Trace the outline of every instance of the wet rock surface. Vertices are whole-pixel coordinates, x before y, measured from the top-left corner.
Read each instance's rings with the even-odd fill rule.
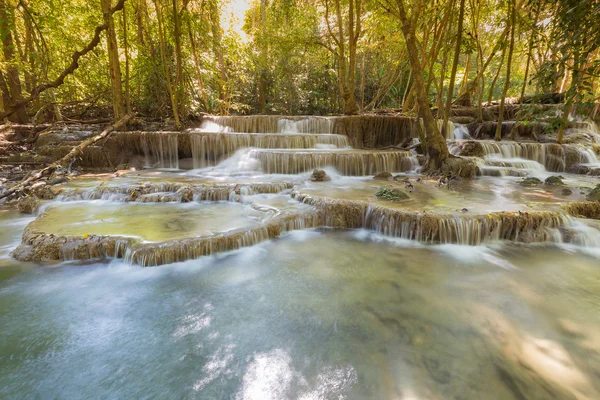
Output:
[[[563,179],[565,178],[561,176],[551,176],[547,178],[546,178],[544,182],[547,185],[564,185]]]
[[[389,201],[394,201],[405,200],[409,198],[408,194],[398,188],[392,187],[381,187],[378,192],[374,193],[376,197]]]
[[[389,181],[394,179],[393,175],[391,173],[387,172],[383,172],[376,174],[373,178],[373,179],[378,180]]]
[[[41,200],[35,195],[31,195],[22,198],[18,200],[17,207],[21,213],[30,214],[35,214],[38,210],[41,204]]]
[[[599,184],[586,196],[587,199],[593,201],[600,201],[600,184]]]
[[[331,180],[331,179],[326,173],[324,170],[314,170],[311,176],[311,181],[316,182],[326,182]]]
[[[524,179],[519,182],[522,186],[536,186],[542,183],[542,182],[539,178],[533,177],[529,177]]]

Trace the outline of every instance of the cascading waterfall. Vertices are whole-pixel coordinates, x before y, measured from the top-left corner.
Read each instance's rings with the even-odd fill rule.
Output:
[[[331,118],[323,117],[316,118],[313,117],[297,120],[285,118],[278,120],[278,132],[284,134],[307,133],[320,133],[331,134],[333,129],[333,123]]]
[[[210,133],[208,134],[195,134],[191,135],[192,154],[194,163],[194,168],[200,168],[215,165],[224,158],[231,155],[240,149],[247,148],[278,149],[306,149],[317,148],[322,145],[334,148],[341,148],[350,147],[346,136],[330,134],[292,134],[288,135],[272,134],[217,133]]]
[[[555,212],[505,213],[494,213],[486,215],[453,215],[413,212],[374,205],[363,202],[320,198],[295,192],[292,195],[298,200],[323,210],[323,221],[326,226],[338,228],[365,228],[383,235],[418,241],[426,243],[457,244],[474,246],[493,241],[504,240],[529,243],[542,242],[558,242],[555,232],[569,222],[570,218]]]
[[[270,174],[297,174],[310,171],[317,168],[334,167],[343,175],[352,176],[358,176],[373,175],[380,172],[404,172],[414,169],[414,157],[410,152],[402,151],[370,151],[372,152],[350,150],[334,151],[313,150],[309,151],[289,151],[258,149],[253,149],[248,152],[249,157],[259,161],[263,172]]]
[[[471,139],[471,137],[469,133],[468,128],[466,125],[455,123],[454,126],[454,138],[452,139],[461,140],[466,140]]]
[[[292,188],[293,184],[286,182],[274,182],[239,184],[228,184],[220,183],[199,185],[191,184],[161,182],[132,186],[100,186],[89,190],[65,192],[56,198],[57,201],[104,200],[123,202],[179,202],[202,201],[240,201],[240,196],[260,194],[275,194]],[[40,208],[40,214],[45,209]]]
[[[328,134],[332,133],[333,123],[331,117],[310,117],[288,116],[284,117],[280,116],[254,115],[256,116],[233,116],[211,117],[213,122],[222,127],[229,127],[233,132],[240,133],[285,133]]]
[[[552,143],[531,143],[509,142],[477,141],[456,141],[449,146],[451,153],[457,155],[471,155],[483,157],[480,168],[483,175],[509,175],[520,169],[557,172],[565,172],[576,165],[598,165],[599,161],[593,149],[577,145],[560,145]]]
[[[142,143],[142,149],[146,162],[146,167],[151,167],[156,166],[160,168],[179,169],[178,134],[175,132],[147,132],[143,134]]]
[[[471,245],[480,245],[484,243],[501,240],[531,242],[544,242],[553,241],[554,237],[552,230],[564,224],[563,218],[557,213],[545,212],[522,214],[500,213],[481,216],[460,216],[425,214],[405,212],[376,206],[369,206],[365,215],[365,227],[381,234],[428,243]]]
[[[388,207],[359,201],[313,198],[298,192],[302,186],[279,182],[238,184],[234,183],[194,184],[186,183],[197,174],[203,174],[203,181],[230,179],[251,174],[253,180],[262,173],[287,175],[308,173],[315,169],[333,167],[344,176],[368,176],[383,172],[399,173],[414,170],[418,165],[417,158],[410,152],[398,150],[356,150],[349,148],[349,131],[340,130],[342,118],[346,128],[364,123],[361,117],[303,117],[252,116],[248,117],[216,117],[205,120],[199,130],[187,132],[144,132],[116,133],[111,137],[113,148],[128,146],[127,153],[138,158],[144,153],[147,167],[179,168],[179,157],[193,159],[194,168],[206,168],[182,175],[185,183],[149,183],[131,186],[102,186],[85,190],[65,189],[57,200],[101,199],[124,202],[147,203],[218,201],[239,202],[253,206],[269,208],[268,216],[258,222],[261,226],[200,236],[192,236],[164,242],[146,242],[128,237],[105,236],[87,237],[54,237],[41,232],[28,232],[24,237],[24,245],[34,248],[33,253],[46,257],[48,250],[54,259],[83,259],[113,255],[144,266],[161,265],[252,245],[276,236],[285,231],[324,226],[339,228],[363,228],[384,235],[427,243],[442,244],[478,245],[495,241],[567,243],[584,247],[600,247],[600,234],[596,228],[557,212],[499,213],[472,215],[468,213],[445,214],[410,212],[402,209],[399,203]],[[481,174],[522,176],[533,173],[569,171],[575,165],[599,165],[594,149],[576,145],[463,140],[469,138],[467,126],[449,122],[445,130],[448,140],[457,139],[450,144],[452,154],[480,157]],[[312,206],[311,211],[289,213],[263,200],[257,201],[246,195],[288,193],[293,189],[292,198]],[[575,208],[567,213],[578,217],[596,212],[593,204]],[[365,136],[353,142],[368,148],[382,146],[372,137]],[[397,143],[403,130],[394,131],[390,128],[386,141]],[[379,116],[370,116],[376,123],[383,123]],[[333,174],[333,186],[339,178]],[[442,120],[437,120],[438,127],[442,128]],[[402,124],[413,123],[407,118]],[[332,134],[333,130],[345,135]]]

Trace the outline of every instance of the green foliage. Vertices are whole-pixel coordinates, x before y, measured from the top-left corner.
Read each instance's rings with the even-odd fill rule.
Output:
[[[241,32],[224,24],[233,8],[224,0],[188,1],[176,0],[181,26],[181,77],[176,92],[182,117],[202,112],[246,114],[261,112],[276,114],[329,114],[341,112],[340,67],[335,40],[339,28],[333,0],[254,0],[243,18],[243,28]],[[565,87],[567,101],[576,104],[578,113],[591,112],[599,98],[600,50],[600,3],[596,0],[529,0],[520,4],[517,19],[517,39],[508,96],[519,97],[525,76],[525,67],[530,40],[535,60],[530,66],[528,94],[555,92]],[[94,28],[103,21],[99,0],[30,0],[26,2],[8,2],[8,16],[14,23],[14,61],[0,60],[0,72],[6,73],[10,66],[17,68],[26,95],[35,85],[55,79],[69,63],[73,52],[85,46],[92,36]],[[170,116],[172,106],[167,88],[167,78],[175,81],[178,65],[172,0],[126,0],[127,19],[124,27],[121,11],[114,16],[123,76],[125,72],[125,34],[127,30],[131,100],[135,110],[145,115],[160,118]],[[406,113],[414,113],[416,109],[411,89],[414,78],[410,71],[403,37],[393,2],[363,0],[362,28],[357,45],[356,69],[351,77],[355,84],[355,96],[360,108],[367,111],[377,108],[403,108]],[[492,81],[500,70],[492,95],[493,100],[501,97],[505,66],[500,57],[507,20],[506,2],[467,1],[455,96],[467,89],[490,54],[492,58],[483,73],[483,82],[477,82],[471,97],[486,100]],[[446,95],[457,28],[456,17],[458,2],[423,2],[416,30],[424,64],[424,76],[429,92],[429,101],[433,106]],[[28,109],[30,116],[47,102],[64,103],[81,101],[107,107],[112,103],[106,43],[104,35],[101,44],[80,62],[80,68],[57,90],[47,92]],[[160,7],[164,29],[165,62],[161,56],[159,23],[155,7]],[[349,14],[348,0],[340,0],[342,21],[347,21]],[[546,118],[525,115],[524,123]],[[557,121],[550,119],[549,129],[557,129]],[[326,4],[329,9],[329,30],[326,21]]]

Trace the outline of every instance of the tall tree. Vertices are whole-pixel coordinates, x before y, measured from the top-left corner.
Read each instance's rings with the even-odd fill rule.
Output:
[[[509,10],[511,30],[510,37],[510,41],[507,62],[505,81],[505,83],[502,95],[495,135],[495,140],[499,142],[502,138],[502,126],[504,118],[505,103],[507,94],[510,84],[511,72],[515,38],[516,22],[516,4],[515,0],[509,0]]]
[[[450,156],[444,136],[440,132],[429,105],[428,96],[425,85],[423,67],[420,60],[420,55],[416,35],[416,28],[419,17],[424,8],[424,0],[413,0],[410,8],[412,11],[410,15],[407,12],[407,7],[404,0],[396,0],[397,8],[397,15],[401,23],[401,29],[406,42],[407,51],[412,71],[413,79],[418,107],[419,114],[423,121],[426,142],[425,149],[429,158],[428,169],[439,169]]]
[[[343,112],[346,114],[355,114],[358,110],[355,94],[356,80],[358,42],[363,32],[362,27],[363,10],[362,0],[348,0],[347,18],[344,18],[344,8],[340,0],[333,0],[333,4],[335,15],[335,27],[332,25],[330,0],[325,0],[325,20],[329,36],[332,40],[334,45],[327,48],[336,56],[338,65],[338,78],[343,104]]]
[[[19,61],[16,56],[15,47],[13,37],[16,33],[15,22],[15,6],[13,0],[0,0],[0,34],[2,45],[2,52],[6,66],[5,72],[0,71],[0,88],[2,95],[3,108],[6,110],[23,100],[21,83],[18,66]],[[16,122],[23,123],[27,121],[27,116],[25,108],[21,107],[13,114],[9,116],[9,120]]]
[[[122,78],[119,57],[119,52],[113,16],[112,10],[111,0],[101,0],[101,6],[104,18],[104,21],[107,26],[107,45],[109,64],[109,70],[112,93],[112,100],[115,120],[122,118],[125,114],[125,109],[123,92],[122,87]]]
[[[463,21],[465,5],[465,0],[461,0],[460,4],[460,8],[458,20],[458,24],[455,48],[454,57],[451,73],[445,108],[442,129],[444,131],[443,134],[447,128],[450,111],[452,103],[456,76],[458,63],[460,55],[460,50],[462,42]],[[443,136],[447,136],[447,134]]]

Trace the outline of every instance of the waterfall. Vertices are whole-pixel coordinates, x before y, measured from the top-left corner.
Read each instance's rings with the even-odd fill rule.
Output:
[[[298,200],[316,207],[324,212],[323,221],[326,226],[338,228],[365,228],[383,235],[429,243],[472,245],[478,245],[488,242],[504,240],[529,243],[540,242],[557,242],[555,232],[570,219],[556,212],[508,213],[504,212],[485,215],[458,215],[412,212],[370,204],[365,202],[313,197],[295,191],[292,195]]]
[[[469,133],[467,126],[461,124],[455,123],[454,126],[454,139],[459,140],[463,140],[472,139]]]
[[[403,172],[412,170],[414,166],[414,158],[411,153],[404,151],[359,151],[353,150],[331,151],[316,150],[306,151],[253,149],[248,152],[249,157],[259,161],[263,172],[270,174],[297,174],[310,171],[317,168],[332,167],[336,168],[340,174],[348,176],[361,176],[372,175],[382,172]]]
[[[179,202],[202,201],[240,201],[240,196],[244,195],[265,194],[275,194],[292,188],[293,184],[286,182],[274,182],[239,184],[228,183],[203,184],[192,184],[160,182],[131,186],[99,186],[92,189],[69,191],[57,196],[56,201],[101,200],[106,200],[124,202]],[[46,206],[39,210],[44,211]]]
[[[240,149],[247,148],[280,149],[304,149],[317,148],[321,145],[328,146],[334,148],[344,148],[350,146],[346,136],[330,134],[292,134],[288,135],[272,134],[217,133],[210,133],[208,134],[192,134],[191,139],[192,153],[194,164],[194,168],[200,168],[215,165],[225,157],[228,157]]]
[[[316,134],[314,133],[328,134],[332,133],[333,125],[332,117],[316,117],[284,116],[254,115],[252,116],[233,116],[211,117],[211,121],[222,127],[229,127],[233,132],[240,133],[299,133]]]
[[[305,119],[295,120],[285,118],[278,120],[278,132],[284,134],[307,133],[318,133],[331,134],[333,126],[332,119],[324,117],[313,117]]]
[[[200,132],[232,132],[232,129],[230,127],[221,125],[213,121],[209,120],[204,120],[199,128],[195,129],[195,131]]]
[[[144,132],[142,138],[142,150],[146,160],[145,165],[147,167],[152,167],[157,166],[161,168],[179,169],[178,133],[174,132]]]
[[[536,170],[540,171],[545,170],[553,172],[566,172],[576,165],[600,165],[597,156],[593,149],[579,145],[558,145],[560,144],[481,141],[467,141],[457,141],[449,145],[450,152],[456,155],[481,157],[480,168],[483,174],[493,172],[496,167],[512,168],[510,172],[520,169]],[[540,165],[531,164],[526,161],[532,161]]]

